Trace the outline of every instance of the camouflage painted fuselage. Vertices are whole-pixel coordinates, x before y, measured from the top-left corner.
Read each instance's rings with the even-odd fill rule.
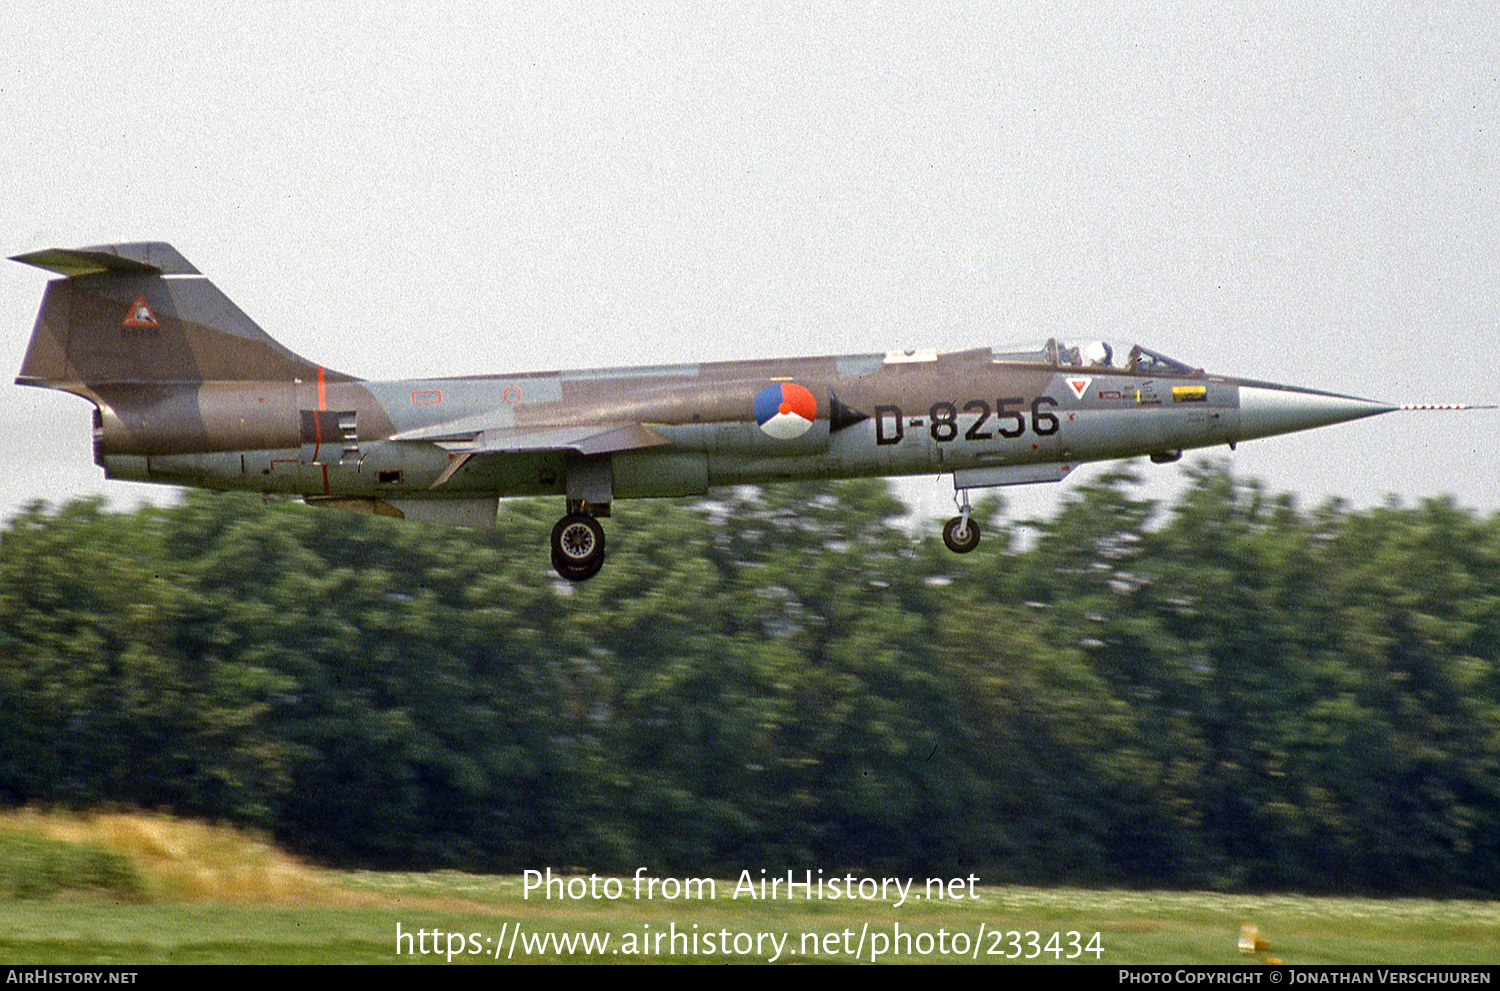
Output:
[[[96,404],[95,457],[111,478],[301,495],[314,502],[450,523],[483,524],[493,519],[497,497],[564,495],[572,508],[604,516],[612,499],[699,495],[717,486],[804,479],[951,473],[957,489],[1058,480],[1081,462],[1146,455],[1172,461],[1183,449],[1222,444],[1385,412],[1387,404],[1206,374],[1137,347],[1119,364],[1055,344],[1027,352],[900,353],[375,382],[328,370],[279,346],[168,245],[134,244],[33,253],[17,259],[65,274],[50,284],[18,382],[70,390]]]

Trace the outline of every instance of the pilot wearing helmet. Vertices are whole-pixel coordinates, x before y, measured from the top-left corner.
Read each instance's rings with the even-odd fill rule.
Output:
[[[1109,367],[1112,363],[1112,348],[1104,341],[1095,341],[1084,346],[1082,350],[1083,363],[1090,366]]]

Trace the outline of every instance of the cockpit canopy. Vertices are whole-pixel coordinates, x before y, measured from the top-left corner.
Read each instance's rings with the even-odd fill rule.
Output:
[[[1094,341],[1078,346],[1070,346],[1051,338],[1043,346],[1034,349],[994,352],[995,361],[1046,364],[1067,368],[1120,368],[1134,374],[1150,376],[1188,376],[1204,374],[1202,370],[1138,345],[1129,348],[1122,361],[1116,359],[1118,352],[1114,346],[1104,341]]]

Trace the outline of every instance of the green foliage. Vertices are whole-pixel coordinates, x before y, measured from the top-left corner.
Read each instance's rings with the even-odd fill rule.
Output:
[[[918,875],[980,873],[991,880],[1440,893],[1500,891],[1500,517],[1483,520],[1445,500],[1356,512],[1336,503],[1305,511],[1212,463],[1193,467],[1190,488],[1167,510],[1139,497],[1128,469],[1064,491],[1056,515],[1022,528],[1005,522],[995,502],[976,507],[987,537],[975,554],[953,557],[931,531],[915,535],[883,481],[727,491],[711,502],[621,504],[610,531],[609,564],[595,580],[574,587],[550,574],[544,544],[558,507],[542,502],[504,502],[494,531],[449,530],[229,496],[190,494],[176,507],[112,514],[95,501],[21,513],[0,537],[0,803],[132,804],[265,828],[298,851],[346,864],[716,872],[818,868]]]
[[[18,899],[48,898],[63,892],[100,892],[128,899],[141,897],[143,889],[142,879],[129,858],[99,846],[51,839],[29,831],[0,827],[0,896]]]

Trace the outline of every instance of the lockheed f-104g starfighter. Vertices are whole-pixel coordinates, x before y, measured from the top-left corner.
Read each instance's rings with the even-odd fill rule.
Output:
[[[962,509],[944,528],[944,542],[956,553],[972,552],[981,537],[968,505],[972,489],[1061,480],[1082,462],[1143,456],[1173,462],[1187,449],[1224,445],[1386,413],[1398,406],[1327,392],[1211,374],[1140,346],[1118,352],[1102,341],[1071,348],[1056,341],[1026,350],[920,351],[370,382],[301,357],[277,343],[167,243],[153,242],[38,251],[14,259],[61,275],[48,285],[17,383],[71,391],[94,404],[94,458],[110,478],[302,496],[308,503],[453,525],[491,525],[500,496],[559,496],[567,508],[551,534],[551,562],[562,577],[579,582],[597,574],[606,556],[602,519],[616,499],[695,496],[720,486],[863,476],[950,474]]]

